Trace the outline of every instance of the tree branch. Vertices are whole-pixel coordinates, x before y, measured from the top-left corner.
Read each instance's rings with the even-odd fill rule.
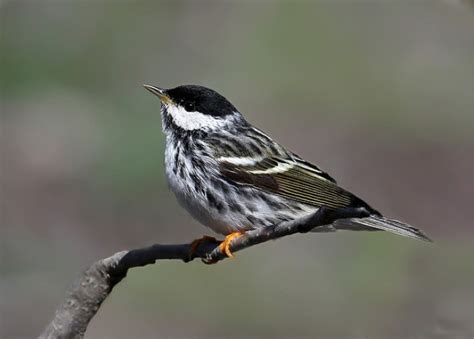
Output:
[[[219,241],[209,241],[201,242],[192,252],[192,244],[163,245],[157,244],[143,248],[119,252],[107,258],[97,261],[80,276],[73,284],[68,291],[65,299],[56,311],[53,319],[40,336],[41,339],[60,338],[83,338],[85,332],[89,323],[99,309],[102,303],[108,296],[115,285],[125,278],[129,269],[152,264],[158,260],[171,259],[179,259],[187,262],[199,257],[206,262],[217,262],[227,257],[219,248]],[[322,207],[314,214],[295,220],[281,223],[271,227],[248,231],[240,237],[233,240],[230,246],[231,252],[236,252],[251,246],[270,240],[297,233],[305,233],[316,227],[330,224],[338,218],[358,218],[368,216],[367,212],[363,209],[349,209],[333,210]]]

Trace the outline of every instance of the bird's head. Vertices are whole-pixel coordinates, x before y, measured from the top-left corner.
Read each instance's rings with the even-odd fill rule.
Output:
[[[237,124],[244,123],[242,116],[234,106],[223,96],[211,89],[202,86],[192,85],[185,85],[170,89],[165,89],[150,85],[143,85],[146,89],[160,98],[162,104],[161,109],[164,130],[173,132],[177,129],[188,131],[194,131],[199,130],[208,132],[231,127]]]

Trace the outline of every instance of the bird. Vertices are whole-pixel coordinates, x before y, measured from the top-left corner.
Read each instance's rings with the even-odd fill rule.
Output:
[[[323,208],[334,212],[352,210],[362,211],[359,218],[347,218],[347,214],[341,213],[332,224],[314,228],[313,232],[333,232],[339,230],[383,230],[420,240],[431,241],[421,230],[399,221],[387,218],[359,197],[338,185],[334,178],[317,166],[299,156],[274,140],[266,133],[250,124],[233,104],[219,93],[207,87],[196,85],[184,85],[167,89],[152,85],[144,85],[145,89],[158,96],[161,102],[161,113],[162,127],[165,137],[165,171],[168,184],[180,204],[197,220],[214,231],[225,236],[219,247],[228,257],[233,257],[230,247],[231,242],[248,231],[276,225],[312,214]],[[211,237],[203,237],[192,244],[195,245]]]

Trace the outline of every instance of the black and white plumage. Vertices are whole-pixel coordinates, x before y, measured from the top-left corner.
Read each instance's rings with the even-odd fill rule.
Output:
[[[260,130],[250,125],[233,105],[217,92],[201,86],[187,85],[165,90],[155,86],[145,85],[146,89],[160,97],[162,103],[161,110],[163,129],[166,137],[165,160],[166,174],[169,185],[180,203],[195,218],[218,233],[226,235],[235,232],[270,226],[316,212],[322,206],[333,209],[352,208],[362,208],[368,213],[366,218],[341,219],[325,227],[318,227],[314,231],[334,231],[338,229],[363,230],[382,230],[423,240],[429,240],[421,231],[406,224],[385,218],[361,199],[339,186],[330,175],[286,149]]]

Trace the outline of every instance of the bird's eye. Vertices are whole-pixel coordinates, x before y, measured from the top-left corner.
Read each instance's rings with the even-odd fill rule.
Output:
[[[192,102],[187,102],[184,104],[184,108],[188,111],[190,111],[194,110],[194,103]]]

